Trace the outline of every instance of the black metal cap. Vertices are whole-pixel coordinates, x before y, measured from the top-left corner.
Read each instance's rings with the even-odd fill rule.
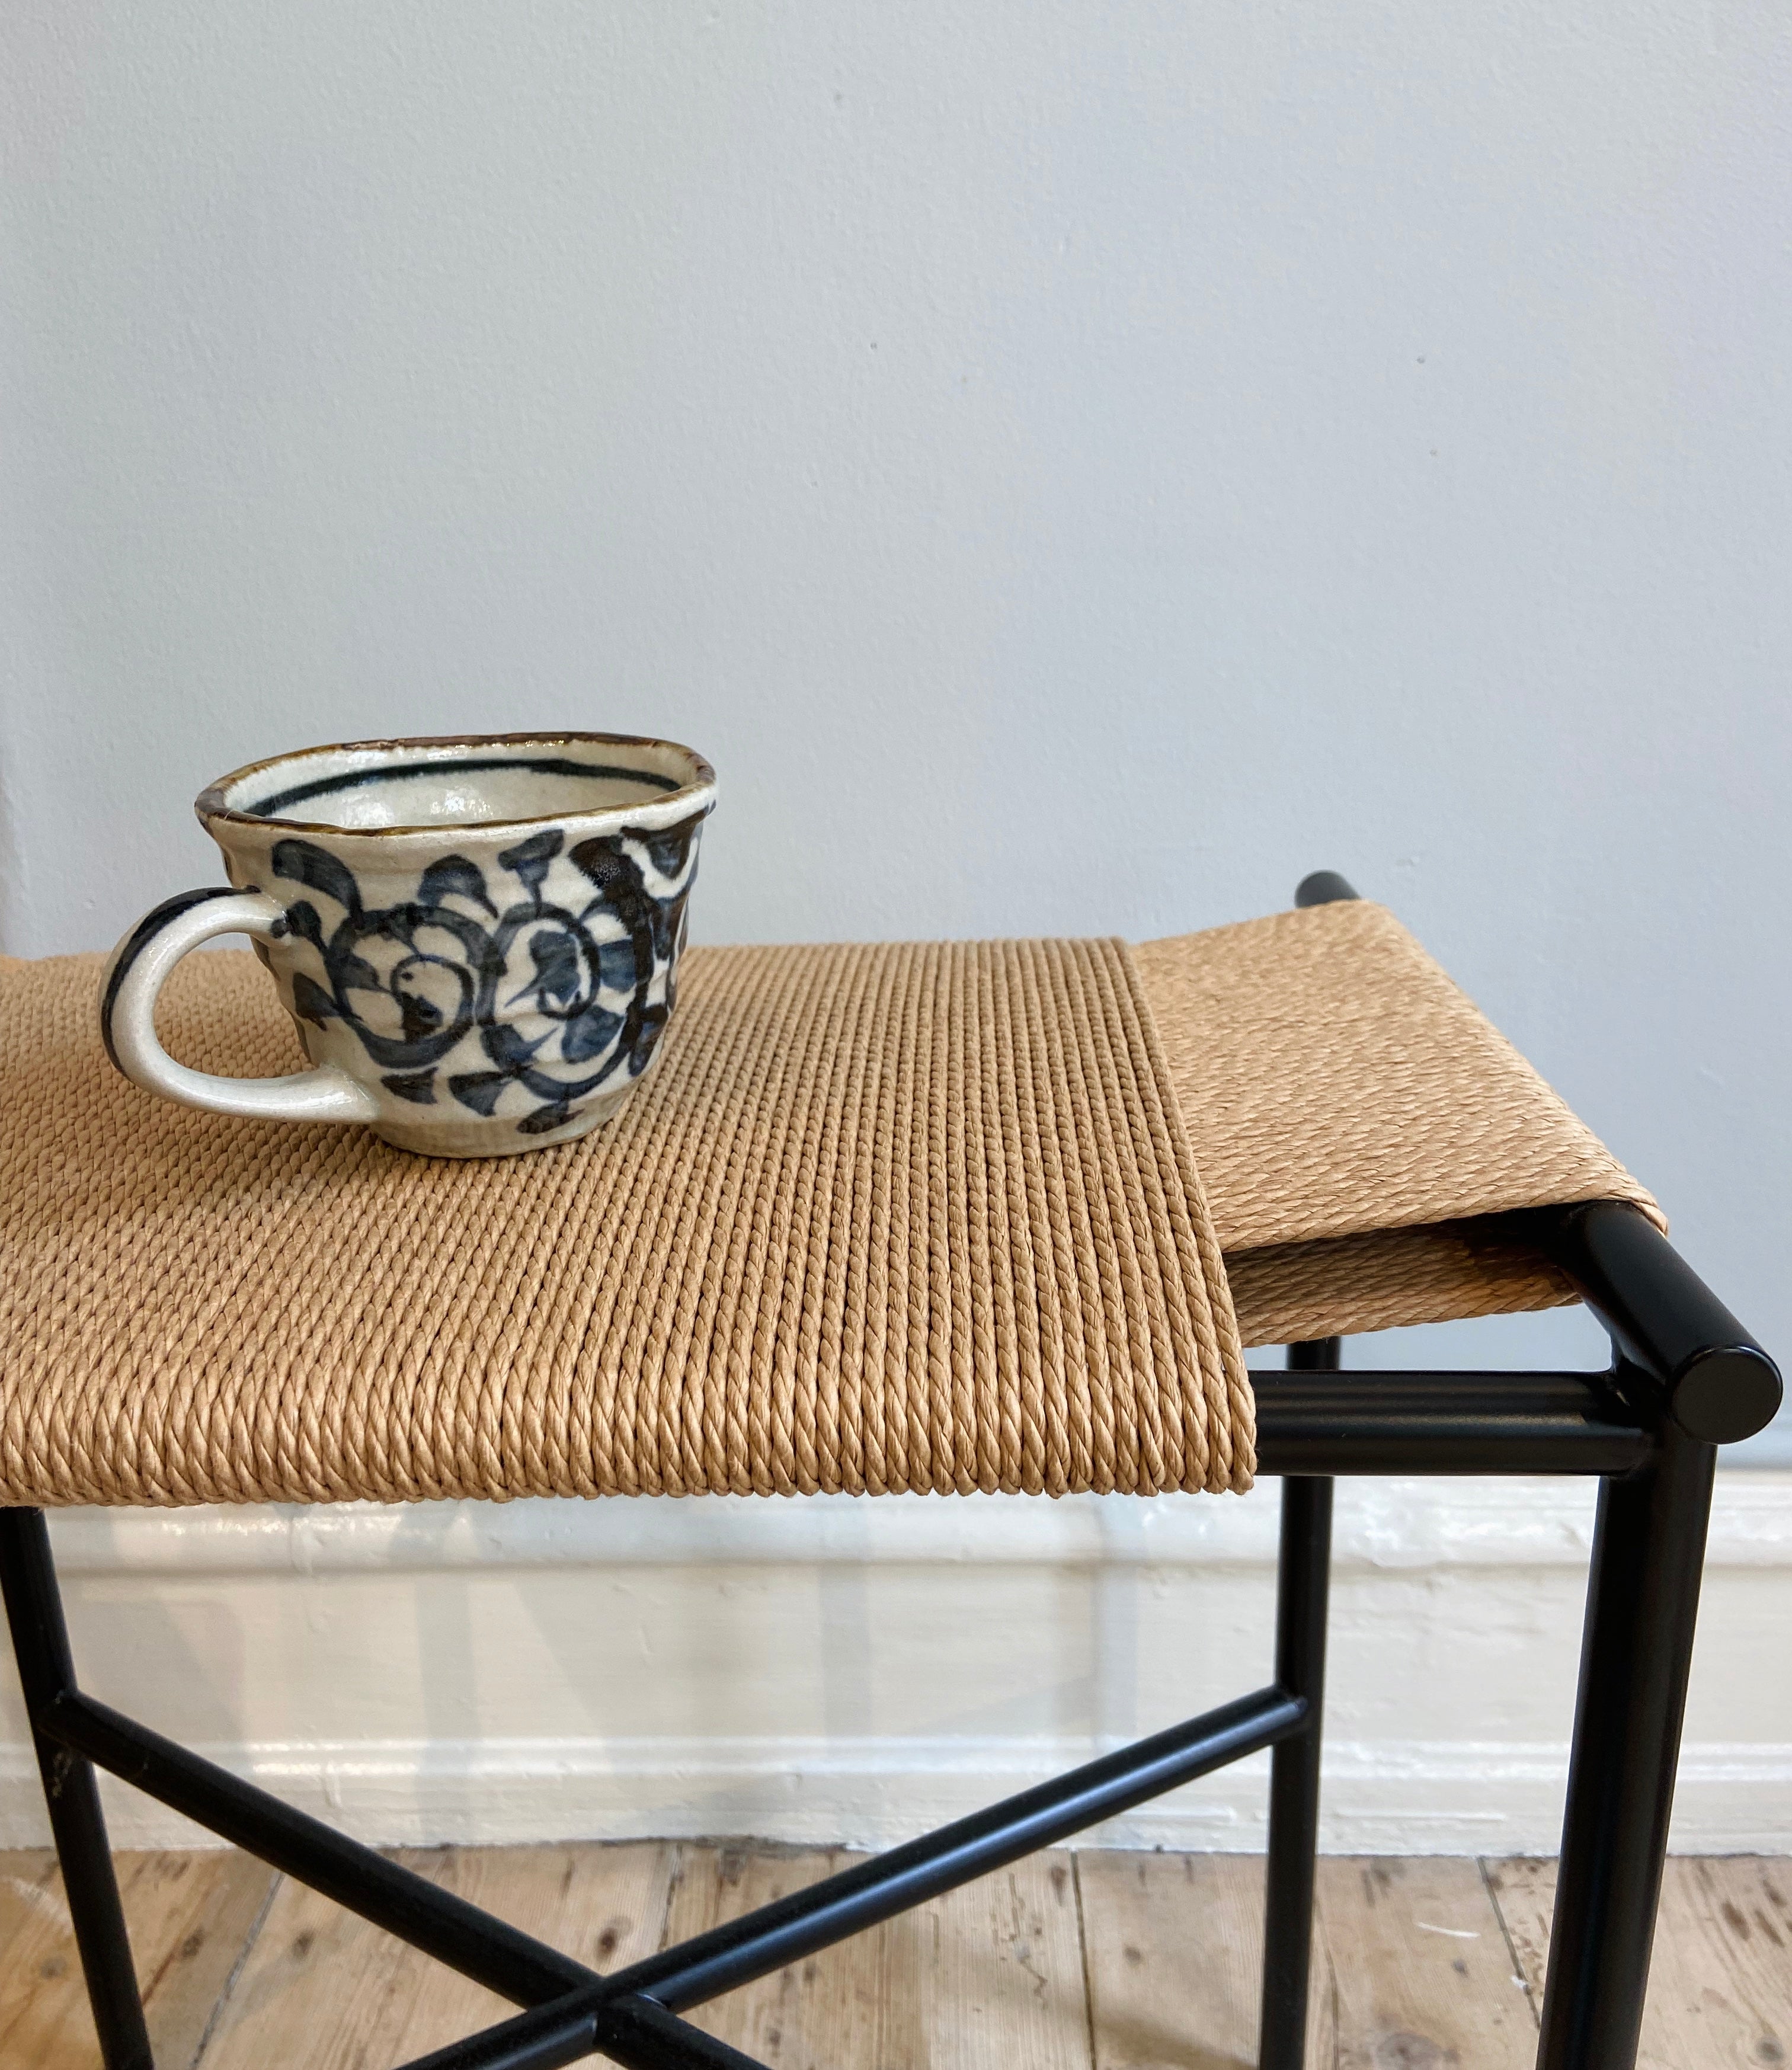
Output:
[[[1605,1200],[1516,1218],[1601,1318],[1622,1355],[1637,1368],[1682,1430],[1712,1445],[1733,1442],[1755,1434],[1773,1420],[1783,1399],[1781,1376],[1773,1360],[1705,1285],[1641,1209],[1626,1202]]]
[[[1294,897],[1296,908],[1307,908],[1328,903],[1359,900],[1360,894],[1343,876],[1333,871],[1322,870],[1308,874],[1300,883]]]
[[[1781,1376],[1771,1358],[1757,1347],[1744,1345],[1697,1354],[1668,1385],[1668,1401],[1675,1422],[1690,1435],[1714,1444],[1725,1444],[1755,1434],[1774,1420],[1782,1405],[1784,1391]]]

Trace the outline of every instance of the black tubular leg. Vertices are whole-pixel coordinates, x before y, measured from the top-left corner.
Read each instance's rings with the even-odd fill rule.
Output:
[[[1288,1476],[1283,1482],[1276,1640],[1276,1683],[1306,1700],[1310,1709],[1302,1732],[1277,1745],[1273,1753],[1267,1855],[1264,1972],[1259,2042],[1259,2070],[1302,2070],[1306,2032],[1317,1832],[1333,1490],[1331,1478]],[[1339,1339],[1289,1347],[1288,1365],[1295,1371],[1336,1372],[1340,1359]]]
[[[105,2070],[152,2070],[153,2059],[92,1766],[86,1758],[38,1732],[35,1720],[56,1698],[75,1689],[73,1668],[44,1517],[36,1508],[0,1510],[0,1581],[27,1708],[34,1721],[34,1739],[56,1850]]]
[[[1638,2048],[1692,1651],[1716,1456],[1715,1448],[1667,1425],[1655,1461],[1627,1476],[1601,1483],[1566,1809],[1538,2060],[1539,2070],[1632,2070]]]

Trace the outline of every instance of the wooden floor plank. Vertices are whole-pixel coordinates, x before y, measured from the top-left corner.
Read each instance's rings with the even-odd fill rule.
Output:
[[[1540,2007],[1546,1970],[1550,1920],[1553,1905],[1556,1873],[1555,1861],[1525,1858],[1487,1860],[1483,1868],[1512,1949],[1536,2004]]]
[[[1263,1882],[1261,1861],[1242,1855],[1197,1855],[1086,1850],[1077,1856],[1096,2070],[1236,2070],[1256,2063]],[[1315,2021],[1309,2021],[1309,2060],[1324,2064]]]
[[[777,2070],[1244,2070],[1254,2062],[1263,1868],[1258,1858],[1092,1852],[1038,1856],[705,2008],[695,2017]],[[119,1876],[160,2070],[244,2070],[276,2061],[295,2070],[380,2070],[505,2015],[503,2003],[238,1853],[121,1855]],[[1309,2061],[1332,2070],[1518,2070],[1534,2052],[1534,2011],[1508,1949],[1540,1998],[1555,1876],[1549,1863],[1409,1859],[1320,1863]],[[841,1852],[648,1843],[432,1851],[404,1858],[447,1886],[600,1967],[613,1966],[807,1884],[856,1858]],[[1792,1863],[1767,1858],[1669,1862],[1640,2070],[1769,2070],[1792,2063]],[[97,2056],[58,1874],[47,1851],[0,1854],[0,2070],[93,2070]]]
[[[1536,2053],[1537,2029],[1524,1979],[1514,1968],[1500,1919],[1476,1863],[1459,1857],[1324,1861],[1319,1865],[1319,1958],[1315,1986],[1329,1995],[1337,2036],[1334,2058],[1338,2070],[1436,2070],[1459,2064],[1480,2070],[1529,2070]]]
[[[202,2070],[383,2070],[508,2016],[515,2008],[289,1880],[282,1884],[203,2053]],[[581,1959],[608,1969],[653,1951],[660,1944],[677,1850],[669,1843],[417,1851],[398,1857],[448,1888]]]
[[[861,2064],[884,2070],[981,2070],[1009,2064],[1037,2070],[1089,2070],[1088,2039],[1073,1865],[1069,1855],[1051,1852],[1017,1864],[692,2013],[693,2020],[775,2070],[835,2070]],[[687,1846],[669,1919],[668,1939],[681,1940],[812,1883],[860,1858],[837,1850],[758,1850]]]
[[[1743,1856],[1712,1859],[1671,1858],[1666,1867],[1639,2064],[1639,2070],[1755,2070],[1792,2062],[1792,1863],[1783,1859]],[[1555,1889],[1553,1861],[1509,1860],[1488,1863],[1488,1880],[1533,1991],[1540,2003]]]
[[[1340,2070],[1435,2070],[1459,2064],[1482,2070],[1529,2070],[1536,2033],[1522,1981],[1513,1971],[1499,1918],[1475,1863],[1460,1859],[1382,1860],[1327,1859],[1319,1864],[1313,1986],[1308,2030],[1308,2060]],[[1255,2062],[1262,1942],[1262,1863],[1258,1857],[1158,1855],[1086,1851],[1078,1859],[1096,2070],[1239,2070]]]
[[[191,2070],[213,2011],[263,1910],[274,1881],[272,1871],[231,1849],[158,1853],[121,1852],[117,1858],[117,1872],[158,2070]],[[0,2070],[94,2070],[97,2047],[59,1871],[48,1849],[0,1853]]]
[[[917,2062],[934,2070],[990,2070],[990,2066],[1025,2065],[1041,2070],[1090,2070],[1090,2035],[1073,1856],[1065,1851],[1030,1858],[947,1896],[922,1914],[927,1985],[927,2051]]]

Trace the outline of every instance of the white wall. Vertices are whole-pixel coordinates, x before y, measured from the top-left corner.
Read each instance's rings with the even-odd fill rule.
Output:
[[[1242,1693],[1270,1677],[1277,1495],[1272,1485],[1251,1498],[707,1499],[58,1516],[53,1521],[80,1663],[94,1692],[369,1838],[398,1842],[754,1833],[790,1840],[890,1843]],[[1560,1831],[1593,1495],[1585,1482],[1340,1483],[1324,1762],[1322,1843],[1340,1851],[1553,1853]],[[1783,1642],[1792,1552],[1792,1474],[1727,1475],[1719,1487],[1671,1833],[1677,1850],[1792,1851],[1792,1653]],[[1100,1830],[1103,1842],[1249,1850],[1264,1843],[1266,1760],[1210,1777]],[[0,1845],[42,1843],[46,1821],[19,1704],[0,1692]],[[108,1798],[116,1836],[136,1845],[191,1843],[197,1832],[128,1788]]]
[[[1769,1342],[1792,1343],[1784,796],[1792,770],[1792,475],[1786,432],[1792,27],[1771,0],[1622,0],[1589,10],[1503,0],[839,5],[669,0],[16,0],[0,19],[0,524],[6,665],[0,941],[17,953],[108,944],[151,899],[218,874],[187,803],[207,779],[265,751],[342,736],[567,723],[669,732],[707,751],[724,781],[694,918],[710,939],[1190,928],[1275,908],[1308,868],[1336,865],[1396,908],[1667,1203],[1683,1244]],[[1564,1320],[1530,1328],[1540,1356],[1590,1348]]]
[[[1275,908],[1319,865],[1391,902],[1669,1206],[1681,1244],[1770,1344],[1792,1345],[1786,799],[1792,761],[1790,23],[1771,0],[1615,0],[1595,9],[1465,0],[751,6],[690,0],[15,1],[0,14],[0,946],[25,954],[107,944],[153,899],[218,874],[187,803],[206,779],[263,752],[342,736],[568,724],[669,732],[710,754],[724,784],[694,914],[709,939],[1194,928]],[[1439,1356],[1597,1358],[1585,1319],[1569,1314],[1445,1336]]]

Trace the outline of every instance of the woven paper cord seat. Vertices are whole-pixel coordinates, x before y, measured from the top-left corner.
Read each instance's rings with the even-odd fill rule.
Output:
[[[1,1499],[10,1503],[162,1503],[637,1492],[1243,1488],[1253,1471],[1252,1404],[1239,1345],[1553,1303],[1566,1288],[1485,1219],[1552,1201],[1646,1196],[1385,911],[1334,906],[1128,950],[1110,941],[691,951],[662,1066],[611,1125],[580,1143],[513,1159],[461,1164],[414,1159],[354,1128],[272,1127],[174,1107],[125,1082],[104,1062],[94,1027],[98,958],[9,963],[0,976]],[[169,1047],[201,1068],[264,1076],[302,1062],[291,1027],[252,955],[191,957],[164,996]]]
[[[1564,1278],[1498,1221],[1517,1210],[1610,1197],[1636,1202],[1665,1230],[1657,1205],[1384,907],[1360,902],[1330,904],[1139,947],[1135,957],[1157,1023],[1172,1089],[1190,1131],[1245,1344],[1279,1344],[1566,1304],[1577,1298]]]

